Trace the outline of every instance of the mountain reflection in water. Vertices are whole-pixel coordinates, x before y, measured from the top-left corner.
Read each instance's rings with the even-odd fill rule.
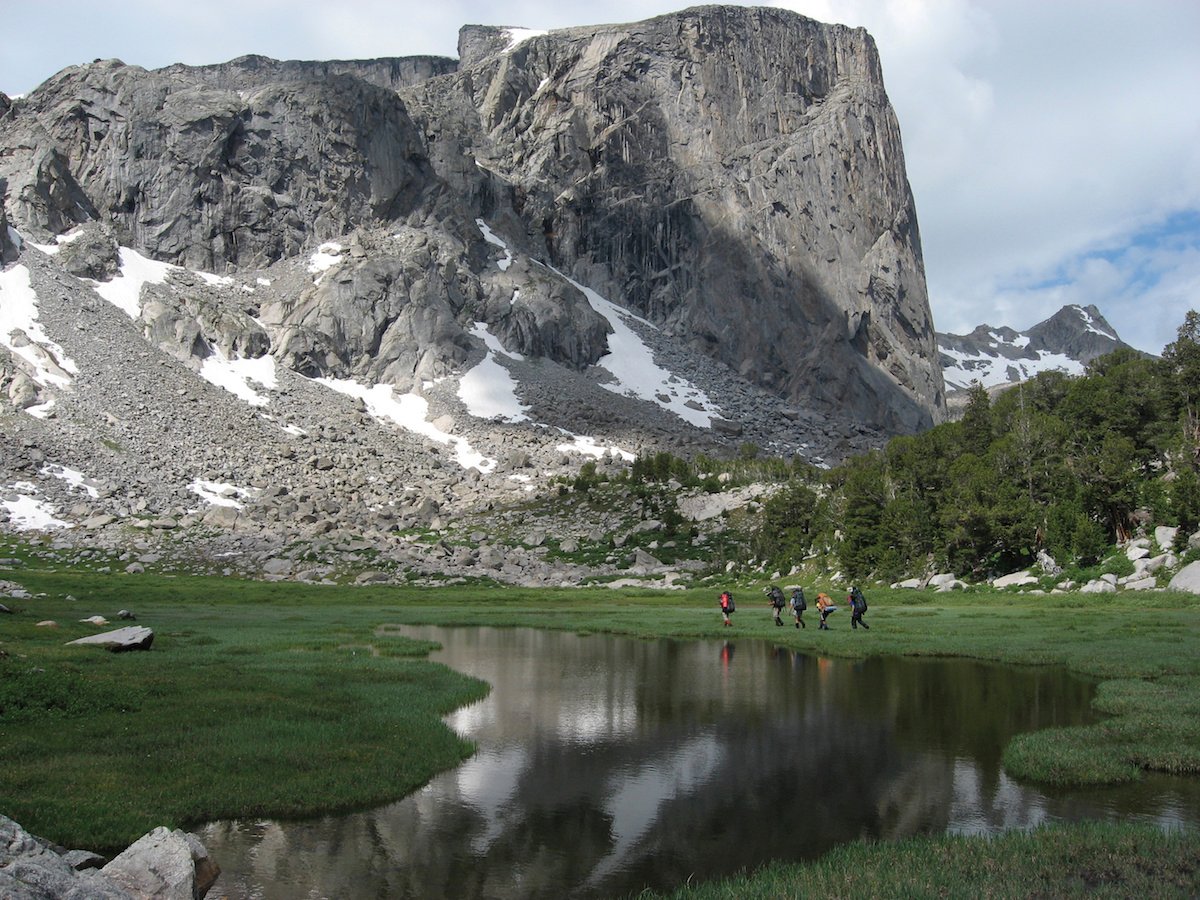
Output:
[[[431,658],[491,683],[491,695],[446,717],[452,728],[478,743],[478,754],[402,801],[372,811],[296,823],[217,822],[197,832],[224,871],[216,889],[227,897],[470,898],[617,896],[725,876],[776,859],[812,859],[840,843],[862,837],[893,839],[921,833],[988,832],[1066,819],[1133,818],[1171,824],[1200,824],[1200,780],[1158,778],[1118,789],[1053,793],[1010,780],[999,767],[1003,746],[1018,731],[1089,722],[1092,684],[1059,669],[1003,667],[964,660],[839,660],[803,655],[756,641],[690,642],[649,641],[523,629],[399,627],[394,631],[443,645]]]

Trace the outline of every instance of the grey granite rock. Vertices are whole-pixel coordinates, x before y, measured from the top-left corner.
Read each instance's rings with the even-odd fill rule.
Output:
[[[151,629],[144,626],[128,626],[122,628],[70,641],[67,645],[75,645],[98,646],[113,652],[121,652],[133,650],[149,650],[153,644],[154,633]]]

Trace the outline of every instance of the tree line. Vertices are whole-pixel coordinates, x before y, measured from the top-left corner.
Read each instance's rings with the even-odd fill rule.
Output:
[[[784,570],[813,554],[835,559],[847,577],[892,580],[938,570],[976,579],[1029,567],[1044,550],[1063,566],[1091,566],[1146,524],[1176,524],[1184,537],[1200,527],[1200,313],[1190,311],[1159,359],[1125,347],[1092,362],[1081,377],[1051,370],[991,397],[978,383],[971,388],[962,418],[917,435],[893,438],[883,449],[857,456],[834,468],[821,471],[803,461],[763,458],[748,444],[730,461],[703,457],[685,461],[666,452],[639,457],[626,477],[635,485],[672,483],[714,491],[753,480],[773,482],[777,488],[759,507],[735,516],[732,525],[743,553],[766,567]]]
[[[1033,563],[1039,551],[1047,551],[1059,564],[1085,566],[1097,562],[1116,543],[1130,538],[1142,524],[1176,524],[1185,536],[1200,526],[1200,313],[1191,311],[1160,359],[1124,347],[1092,362],[1081,377],[1049,371],[991,397],[978,383],[971,388],[963,417],[914,436],[896,437],[883,449],[859,456],[814,478],[811,473],[789,479],[747,525],[753,551],[763,561],[784,566],[816,548],[834,552],[847,576],[892,579],[933,570],[978,577],[1017,570]]]

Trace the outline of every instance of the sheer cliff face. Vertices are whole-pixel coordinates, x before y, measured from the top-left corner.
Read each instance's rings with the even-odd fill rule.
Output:
[[[943,386],[923,274],[917,225],[895,118],[885,95],[875,49],[868,34],[769,9],[706,7],[631,25],[559,31],[514,42],[514,30],[468,26],[460,36],[461,61],[422,59],[324,63],[278,62],[255,56],[201,69],[179,66],[152,72],[111,62],[67,69],[0,115],[0,206],[21,234],[43,240],[83,222],[104,221],[120,240],[164,261],[216,272],[267,265],[360,230],[403,225],[408,238],[379,258],[355,258],[369,292],[359,298],[350,277],[277,303],[292,359],[352,359],[375,376],[406,370],[397,380],[447,372],[465,353],[461,324],[485,320],[521,350],[583,368],[603,353],[603,331],[576,290],[540,268],[527,283],[489,272],[489,249],[471,222],[480,216],[527,258],[544,261],[649,319],[678,340],[802,406],[837,411],[891,431],[913,431],[941,417]],[[389,359],[367,360],[386,343],[375,338],[429,295],[439,303],[438,366],[424,372],[395,360],[425,357],[421,329],[409,328]],[[342,318],[384,317],[371,330]],[[376,335],[344,348],[346,333]]]
[[[925,425],[941,409],[943,389],[922,264],[918,229],[895,116],[886,97],[874,44],[864,31],[824,25],[780,10],[707,7],[630,25],[553,32],[512,45],[513,31],[472,27],[462,30],[459,73],[403,90],[411,114],[425,132],[433,165],[459,192],[475,195],[487,213],[522,233],[528,245],[749,378],[798,400],[843,408],[901,431]]]

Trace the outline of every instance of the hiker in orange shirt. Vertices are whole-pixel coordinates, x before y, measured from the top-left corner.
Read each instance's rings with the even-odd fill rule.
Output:
[[[820,617],[819,629],[825,630],[829,630],[826,620],[829,614],[837,610],[838,608],[827,594],[822,592],[818,594],[816,604]]]

